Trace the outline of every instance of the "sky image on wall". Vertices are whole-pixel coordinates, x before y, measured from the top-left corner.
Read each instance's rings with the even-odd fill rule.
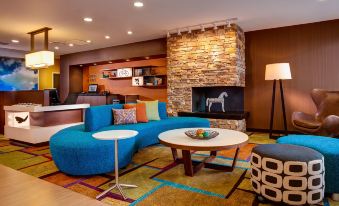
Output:
[[[24,59],[12,58],[4,57],[0,57],[0,91],[7,91],[30,90],[38,90],[38,71],[36,70],[31,70],[25,67]]]

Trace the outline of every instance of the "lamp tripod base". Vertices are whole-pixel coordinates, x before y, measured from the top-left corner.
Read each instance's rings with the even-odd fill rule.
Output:
[[[276,86],[276,80],[274,80],[273,83],[272,101],[271,106],[271,111],[269,136],[270,139],[275,139],[278,137],[274,137],[273,134],[273,125],[275,108],[275,104]],[[282,80],[279,80],[280,89],[280,93],[282,110],[283,115],[284,129],[283,133],[288,136],[287,127],[286,113],[285,106],[284,93],[283,89]]]

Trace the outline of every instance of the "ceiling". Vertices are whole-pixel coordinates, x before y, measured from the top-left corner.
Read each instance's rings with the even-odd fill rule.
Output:
[[[245,31],[249,31],[321,21],[339,18],[339,0],[333,0],[140,0],[145,4],[141,9],[133,6],[133,0],[10,0],[1,2],[0,23],[0,41],[9,45],[0,44],[0,48],[7,48],[29,51],[29,37],[26,33],[46,26],[54,29],[50,31],[50,41],[60,43],[49,43],[52,51],[56,45],[60,48],[55,51],[58,55],[90,50],[112,46],[164,37],[167,30],[219,20],[237,17],[237,22]],[[83,17],[93,17],[93,22],[83,22]],[[133,35],[127,35],[127,30],[133,30]],[[20,43],[11,43],[12,39],[20,40]],[[69,47],[67,43],[74,43],[75,47]],[[42,38],[38,37],[38,43],[42,44]],[[104,35],[109,35],[111,39],[105,39]],[[91,40],[91,43],[86,43],[85,40]]]

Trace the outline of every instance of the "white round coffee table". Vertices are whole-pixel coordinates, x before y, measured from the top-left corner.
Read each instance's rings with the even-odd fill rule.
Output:
[[[171,147],[173,157],[176,162],[184,164],[185,172],[186,176],[192,176],[203,167],[207,168],[220,170],[225,171],[233,171],[236,163],[237,155],[238,157],[239,148],[247,144],[248,140],[248,136],[244,133],[237,131],[225,129],[215,128],[200,128],[206,130],[213,130],[219,132],[219,134],[217,137],[207,140],[193,139],[189,137],[185,134],[185,131],[200,129],[198,128],[185,128],[181,129],[170,130],[159,134],[160,143],[166,146]],[[217,165],[209,163],[212,159],[216,157],[217,151],[224,150],[232,149],[236,147],[236,150],[233,161],[232,166],[227,166]],[[210,156],[201,162],[195,161],[191,159],[191,151],[210,151]],[[177,153],[177,149],[181,149],[183,158],[179,160]]]
[[[135,185],[121,184],[120,185],[119,180],[118,153],[118,140],[130,138],[135,136],[139,133],[138,132],[133,130],[109,130],[111,131],[106,131],[95,133],[92,135],[95,139],[102,140],[114,140],[115,142],[115,184],[100,194],[96,196],[96,200],[103,196],[110,191],[115,188],[117,188],[120,193],[123,197],[124,199],[128,199],[127,198],[123,191],[121,187],[130,187],[134,188],[138,187]]]

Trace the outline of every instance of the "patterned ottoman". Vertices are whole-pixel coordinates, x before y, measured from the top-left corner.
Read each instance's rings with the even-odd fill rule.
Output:
[[[256,193],[271,201],[284,203],[294,205],[315,204],[323,200],[325,186],[324,177],[325,172],[324,163],[324,158],[322,154],[312,149],[300,146],[284,144],[267,144],[257,146],[253,149],[251,159],[251,181],[253,189]]]

